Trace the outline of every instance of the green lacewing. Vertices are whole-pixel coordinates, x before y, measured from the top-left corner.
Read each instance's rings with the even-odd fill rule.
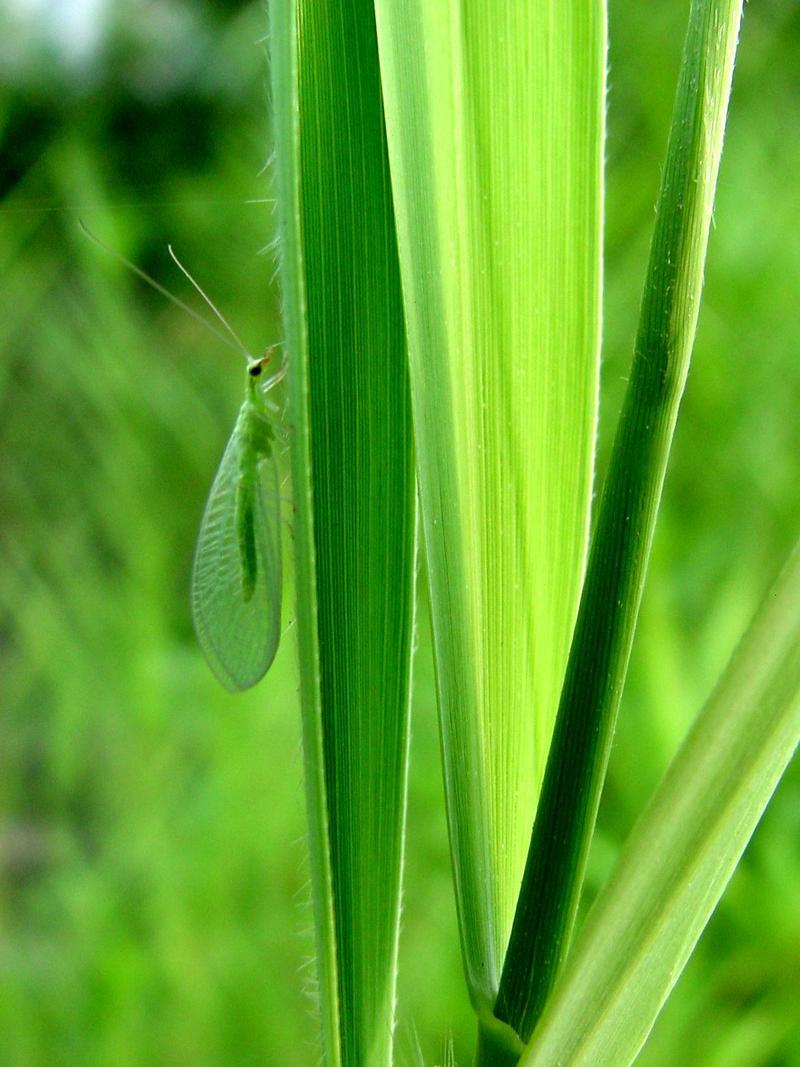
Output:
[[[278,474],[274,451],[275,435],[265,393],[284,376],[282,368],[261,384],[260,380],[271,353],[248,364],[245,397],[213,483],[200,527],[193,566],[191,599],[194,624],[199,643],[214,674],[227,689],[234,691],[249,688],[261,679],[273,661],[279,644],[282,571]]]
[[[285,365],[268,377],[264,374],[278,346],[273,344],[262,357],[252,357],[225,318],[168,246],[171,257],[225,327],[224,335],[133,263],[98,239],[80,222],[81,227],[90,238],[246,359],[245,396],[211,488],[200,526],[192,571],[191,604],[195,632],[206,660],[219,681],[229,691],[241,691],[257,684],[272,664],[279,644],[282,588],[282,566],[279,483],[275,451],[274,407],[266,395],[285,375]]]

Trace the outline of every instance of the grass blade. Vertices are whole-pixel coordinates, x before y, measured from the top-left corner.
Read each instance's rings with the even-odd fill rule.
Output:
[[[586,549],[597,395],[604,110],[605,18],[603,4],[542,2],[507,5],[376,1],[393,190],[407,320],[421,506],[427,553],[450,837],[464,962],[472,1001],[479,1012],[489,1012],[496,992],[577,605]]]
[[[798,546],[763,604],[646,811],[635,828],[609,884],[597,900],[523,1062],[528,1067],[565,1063],[576,1067],[608,1062],[623,1067],[633,1061],[701,934],[800,739],[800,550]]]
[[[630,651],[674,427],[688,370],[698,313],[705,257],[741,12],[741,0],[693,0],[659,202],[630,383],[619,424],[593,542],[570,659],[495,1014],[528,1040],[568,949]]]
[[[391,1062],[406,778],[408,689],[412,622],[415,516],[411,434],[403,319],[378,75],[374,19],[370,3],[341,4],[322,0],[283,0],[273,6],[273,86],[283,242],[282,263],[289,370],[300,653],[305,755],[326,1063],[370,1067]]]

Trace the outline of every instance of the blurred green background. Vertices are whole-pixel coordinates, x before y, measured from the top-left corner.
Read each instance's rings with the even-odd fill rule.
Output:
[[[8,0],[0,11],[0,685],[0,1065],[306,1065],[318,1062],[293,633],[288,629],[273,671],[257,690],[230,698],[215,683],[193,642],[186,595],[193,542],[203,502],[239,402],[242,376],[230,352],[85,240],[77,218],[184,297],[189,287],[165,254],[169,240],[254,350],[280,336],[273,259],[262,251],[273,238],[264,38],[268,23],[261,3]],[[589,898],[609,872],[620,845],[800,527],[800,322],[800,6],[787,0],[756,0],[746,12],[696,354],[674,452],[643,613],[591,864]],[[800,774],[792,768],[640,1060],[647,1067],[800,1067]],[[687,0],[612,1],[608,141],[607,274],[600,472],[624,389],[686,14]],[[433,677],[423,604],[415,680],[407,887],[404,898],[398,1062],[434,1062],[449,1037],[466,1065],[474,1032],[461,981],[438,764]]]

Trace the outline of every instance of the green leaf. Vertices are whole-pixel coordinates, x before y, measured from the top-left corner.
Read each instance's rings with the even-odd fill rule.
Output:
[[[693,0],[660,195],[631,375],[599,512],[564,686],[495,1013],[528,1041],[567,952],[578,905],[638,613],[674,428],[688,371],[698,315],[704,265],[741,13],[741,0]]]
[[[341,4],[330,0],[281,0],[272,5],[273,88],[282,243],[281,260],[289,383],[302,711],[325,1062],[368,1067],[390,1063],[393,1031],[408,732],[407,716],[413,605],[415,501],[403,316],[379,84],[374,18],[370,2]]]
[[[611,880],[598,898],[521,1064],[525,1067],[628,1065],[635,1058],[713,911],[800,738],[800,544],[766,599],[647,809],[633,831]]]
[[[599,341],[605,52],[605,6],[592,1],[499,4],[459,0],[376,0],[383,88],[407,325],[422,515],[427,554],[450,836],[464,961],[472,1001],[482,1012],[494,1002],[572,630],[585,559],[595,431]]]

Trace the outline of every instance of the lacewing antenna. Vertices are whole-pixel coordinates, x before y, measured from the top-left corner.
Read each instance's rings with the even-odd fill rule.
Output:
[[[219,330],[199,314],[134,263],[99,238],[79,218],[78,223],[84,234],[98,246],[117,260],[172,303],[187,314],[228,347],[236,351],[249,362],[253,362],[255,358],[247,349],[234,331],[208,297],[178,260],[170,245],[169,248],[170,254],[181,270],[189,279],[227,329],[229,336]]]
[[[181,271],[200,295],[237,344],[242,352],[247,354],[248,358],[252,359],[247,349],[232,327],[221,312],[184,265],[181,262],[174,251],[172,245],[168,244],[168,250],[171,257]]]

